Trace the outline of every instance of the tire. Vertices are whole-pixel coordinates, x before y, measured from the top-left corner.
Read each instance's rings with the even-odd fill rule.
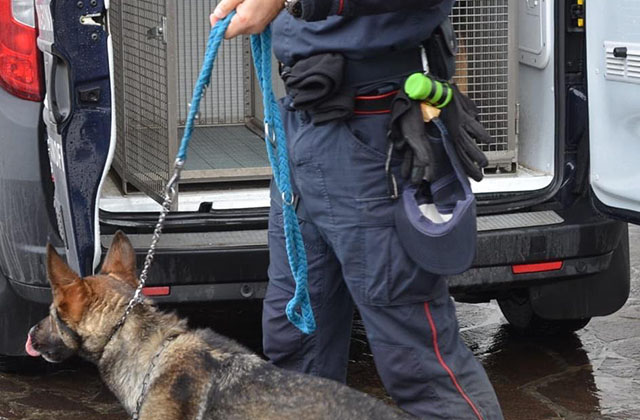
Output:
[[[498,299],[498,304],[503,314],[513,329],[520,334],[544,336],[570,334],[583,328],[588,324],[591,318],[567,319],[554,320],[544,319],[535,314],[531,306],[528,290],[522,290],[512,294],[507,298]]]

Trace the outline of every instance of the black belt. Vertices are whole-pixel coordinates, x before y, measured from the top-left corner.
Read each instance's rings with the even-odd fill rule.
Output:
[[[391,112],[391,105],[398,91],[395,90],[387,93],[374,95],[363,95],[355,97],[354,110],[354,115],[365,115],[388,114]]]
[[[354,113],[357,115],[390,114],[392,102],[397,92],[377,92],[379,82],[398,81],[413,73],[422,71],[422,53],[418,47],[358,60],[347,59],[343,56],[329,53],[306,58],[289,67],[280,64],[280,74],[284,81],[287,92],[292,98],[294,108],[308,110],[315,124],[337,119],[347,118]],[[355,92],[363,92],[366,88],[371,93],[353,97]],[[304,85],[308,77],[314,77],[315,83]]]
[[[353,59],[347,59],[345,65],[343,85],[347,87],[351,87],[355,88],[387,80],[399,79],[407,76],[415,72],[423,71],[422,55],[419,47],[395,52],[391,52],[380,56],[366,58],[357,60]],[[281,62],[278,62],[279,66],[279,72],[282,78],[287,67]]]
[[[423,72],[422,56],[420,48],[412,48],[410,49],[387,53],[379,56],[361,59],[362,60],[347,59],[345,65],[345,72],[343,81],[343,85],[356,88],[383,81],[403,78],[415,72]]]

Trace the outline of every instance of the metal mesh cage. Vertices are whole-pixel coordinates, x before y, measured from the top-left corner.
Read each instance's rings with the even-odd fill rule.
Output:
[[[509,36],[509,0],[458,0],[455,5],[451,17],[459,42],[459,51],[457,59],[457,70],[454,79],[458,84],[475,102],[479,107],[481,121],[495,141],[492,145],[480,145],[485,152],[489,152],[489,159],[497,157],[490,152],[500,152],[496,155],[515,161],[515,130],[514,101],[510,95],[514,94],[513,90],[508,88],[513,84],[514,73],[511,40]]]
[[[239,37],[224,42],[219,50],[212,76],[210,85],[201,102],[197,125],[244,124],[251,113],[251,72],[250,45],[248,37]],[[210,28],[207,17],[219,2],[215,0],[179,0],[177,14],[178,68],[178,118],[180,126],[185,124],[192,90],[198,76]]]
[[[167,5],[166,1],[148,0],[116,0],[111,3],[110,20],[114,49],[117,132],[118,138],[123,140],[118,145],[116,155],[116,166],[124,169],[123,178],[154,198],[160,198],[169,175],[176,147],[175,135],[170,135],[175,129],[174,117],[171,109],[174,104],[175,93],[171,92],[171,67],[174,62],[169,56],[165,34],[170,33],[167,29],[170,16],[167,12]]]
[[[189,108],[192,91],[199,73],[210,28],[208,16],[219,1],[213,0],[112,0],[109,11],[110,31],[113,42],[114,77],[116,100],[117,142],[114,166],[122,178],[124,190],[129,183],[157,200],[161,200],[164,186],[170,175],[180,135],[179,127],[184,125]],[[210,85],[203,97],[196,125],[200,128],[225,125],[243,125],[251,119],[253,112],[253,85],[249,37],[240,37],[222,44],[217,57]],[[220,172],[211,172],[225,165],[209,165],[212,152],[204,156],[193,151],[190,165],[202,171],[208,171],[213,175],[207,177],[203,172],[198,176],[203,179],[221,177]],[[249,165],[246,160],[227,157],[238,166]]]
[[[109,26],[112,39],[113,49],[113,62],[119,64],[123,63],[122,37],[121,2],[117,0],[110,3],[110,15]],[[124,138],[121,136],[124,132],[124,107],[120,105],[120,99],[123,95],[123,90],[119,87],[123,86],[123,71],[114,71],[113,75],[115,94],[118,98],[116,108],[111,111],[116,113],[116,130],[118,138]],[[126,157],[125,148],[118,144],[115,149],[115,154],[113,162],[114,169],[124,177],[124,173],[126,166]],[[126,188],[126,182],[122,185]]]
[[[192,89],[198,75],[209,31],[208,15],[219,1],[213,0],[111,0],[109,14],[109,26],[113,41],[114,76],[116,103],[117,144],[114,165],[125,185],[129,183],[157,200],[161,199],[164,186],[170,175],[182,125],[188,112]],[[455,80],[479,106],[482,121],[496,141],[492,146],[482,145],[492,164],[511,166],[515,161],[515,118],[513,44],[509,36],[509,22],[512,12],[508,0],[458,0],[451,16],[459,39],[460,49]],[[249,139],[240,160],[231,151],[227,157],[236,167],[228,168],[216,161],[224,147],[217,147],[214,154],[210,149],[223,131],[213,133],[208,127],[224,125],[244,125],[251,120],[255,111],[249,37],[242,37],[223,43],[217,58],[211,85],[204,96],[196,125],[211,134],[201,151],[192,150],[191,169],[200,171],[199,180],[207,179],[203,171],[210,173],[209,179],[221,179],[219,169],[231,169],[225,175],[237,180],[231,170],[252,176],[263,176],[267,166],[265,157],[257,154]]]

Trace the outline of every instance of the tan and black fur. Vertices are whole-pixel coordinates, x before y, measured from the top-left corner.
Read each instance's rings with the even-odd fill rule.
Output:
[[[237,343],[208,329],[189,330],[185,321],[173,314],[161,312],[148,301],[134,307],[123,326],[109,339],[114,327],[120,319],[137,285],[134,250],[125,235],[118,231],[98,275],[81,278],[73,272],[50,245],[47,250],[47,270],[53,293],[50,315],[31,329],[27,343],[31,355],[41,354],[48,361],[59,362],[76,353],[97,365],[104,381],[130,414],[134,411],[145,377],[154,358],[162,348],[149,377],[149,387],[140,411],[140,419],[217,419],[234,420],[263,419],[358,419],[406,419],[411,417],[379,401],[336,382],[283,370],[270,364]]]

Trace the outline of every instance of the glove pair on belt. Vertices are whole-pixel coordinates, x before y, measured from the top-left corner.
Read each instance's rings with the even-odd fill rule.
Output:
[[[345,59],[341,54],[329,53],[316,55],[300,60],[290,67],[284,67],[281,74],[288,94],[292,99],[292,104],[295,109],[308,112],[314,124],[319,124],[333,120],[348,119],[353,113],[355,92],[343,86],[343,78],[345,63]]]
[[[434,167],[439,163],[433,161],[433,153],[427,137],[425,125],[420,107],[420,103],[409,98],[401,88],[392,105],[389,137],[396,149],[404,153],[403,161],[401,169],[402,176],[410,180],[414,184],[420,184],[422,180],[433,181],[435,171]],[[493,140],[478,120],[479,111],[473,102],[465,95],[461,93],[455,84],[450,84],[453,94],[453,100],[443,109],[441,117],[447,128],[449,135],[467,175],[478,182],[483,179],[482,169],[488,165],[488,160],[476,143],[492,144]]]

